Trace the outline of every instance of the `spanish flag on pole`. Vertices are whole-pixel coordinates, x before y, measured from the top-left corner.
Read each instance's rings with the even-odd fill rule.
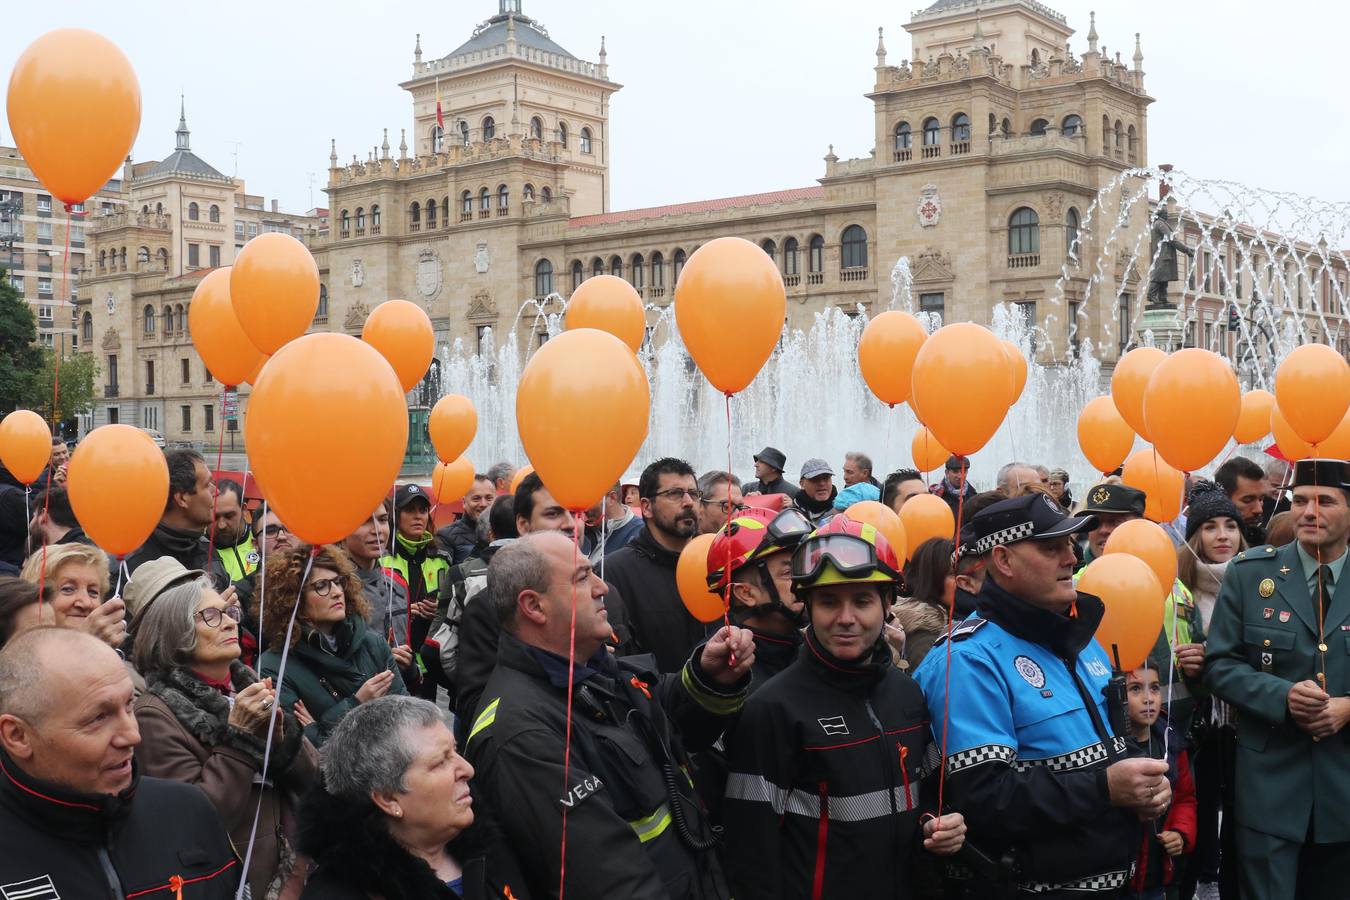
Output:
[[[436,120],[439,127],[444,131],[444,122],[441,98],[439,90],[439,80],[437,76],[436,83]]]

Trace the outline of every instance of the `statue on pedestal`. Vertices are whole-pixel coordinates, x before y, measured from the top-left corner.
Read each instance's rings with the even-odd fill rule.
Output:
[[[1175,304],[1168,302],[1168,284],[1179,279],[1177,252],[1183,253],[1193,259],[1196,252],[1175,238],[1166,205],[1159,205],[1151,231],[1152,254],[1154,261],[1151,271],[1147,299],[1147,309],[1175,309]]]

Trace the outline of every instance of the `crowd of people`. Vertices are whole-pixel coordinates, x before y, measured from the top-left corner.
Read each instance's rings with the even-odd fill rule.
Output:
[[[935,484],[911,468],[877,478],[866,453],[805,460],[795,471],[772,445],[753,456],[754,479],[661,457],[576,517],[539,478],[502,463],[475,477],[458,517],[438,530],[428,488],[403,482],[342,542],[308,547],[269,508],[190,449],[166,450],[170,489],[163,517],[144,545],[117,565],[82,531],[66,491],[66,445],[57,441],[32,494],[0,468],[0,889],[6,900],[88,897],[258,898],[991,898],[1336,898],[1350,851],[1350,589],[1341,589],[1350,527],[1350,462],[1226,459],[1209,480],[1188,479],[1182,515],[1163,526],[1176,544],[1177,573],[1148,662],[1125,673],[1094,635],[1108,609],[1076,581],[1118,526],[1145,515],[1146,495],[1112,475],[1072,495],[1066,469],[1010,460],[984,492],[968,478],[969,460],[953,455]],[[924,492],[952,506],[955,534],[898,551],[876,527],[848,518],[851,505],[876,500],[896,511]],[[706,587],[727,599],[727,619],[704,625],[682,601],[676,567],[691,539],[711,534]]]

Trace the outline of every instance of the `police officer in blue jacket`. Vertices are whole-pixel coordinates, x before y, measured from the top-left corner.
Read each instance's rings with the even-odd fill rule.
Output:
[[[996,503],[974,517],[962,534],[962,554],[978,555],[987,572],[975,612],[937,641],[914,676],[926,694],[935,737],[946,735],[946,804],[966,812],[969,843],[1000,864],[1000,889],[1013,882],[1016,891],[1044,898],[1114,896],[1128,879],[1141,822],[1165,813],[1171,798],[1164,761],[1127,757],[1126,741],[1112,733],[1105,692],[1113,668],[1105,650],[1092,638],[1105,610],[1100,599],[1074,589],[1072,536],[1096,526],[1093,516],[1070,517],[1047,495],[1035,494]],[[993,886],[973,884],[967,896],[990,896]]]

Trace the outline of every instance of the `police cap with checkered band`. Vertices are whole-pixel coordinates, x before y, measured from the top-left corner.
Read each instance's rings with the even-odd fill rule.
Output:
[[[973,518],[962,531],[962,555],[982,555],[989,552],[995,547],[1025,540],[1039,540],[1067,536],[1096,528],[1097,520],[1093,515],[1071,516],[1052,498],[1045,494],[1033,493],[1025,496],[998,502],[984,509]]]

